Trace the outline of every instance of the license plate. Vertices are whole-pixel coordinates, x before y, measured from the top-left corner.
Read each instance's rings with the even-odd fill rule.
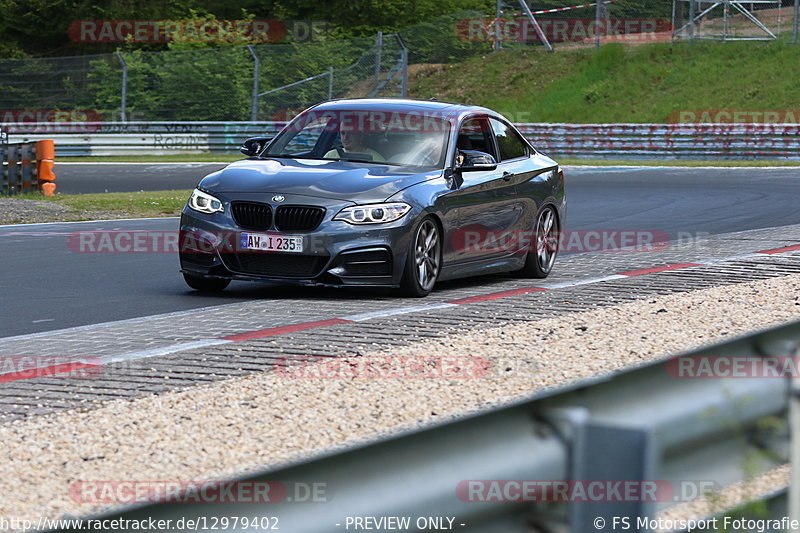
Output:
[[[248,250],[252,250],[282,252],[298,253],[303,251],[303,236],[290,236],[271,234],[245,233],[240,233],[240,241],[241,249]]]

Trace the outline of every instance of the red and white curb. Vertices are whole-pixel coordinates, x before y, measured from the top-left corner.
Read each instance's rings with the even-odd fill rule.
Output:
[[[418,313],[454,307],[532,293],[593,284],[632,277],[709,265],[730,261],[754,258],[791,252],[800,250],[800,244],[720,258],[715,258],[688,263],[677,263],[626,271],[611,275],[554,283],[543,283],[537,286],[525,287],[454,299],[444,302],[390,309],[268,328],[229,335],[224,337],[204,339],[116,355],[62,362],[57,365],[47,366],[21,372],[0,373],[0,383],[73,371],[79,368],[91,367],[167,355],[178,352],[204,348],[212,346],[259,339],[291,333],[342,324],[355,323],[385,317]],[[86,330],[95,325],[69,329],[74,330]],[[184,311],[167,315],[183,315],[193,311]],[[54,333],[49,332],[25,337],[36,337]],[[118,323],[138,321],[142,319],[130,319]]]

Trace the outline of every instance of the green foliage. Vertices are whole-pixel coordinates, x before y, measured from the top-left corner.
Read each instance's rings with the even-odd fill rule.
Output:
[[[774,42],[746,42],[662,43],[625,46],[617,44],[605,45],[598,51],[591,49],[559,49],[553,54],[531,48],[493,52],[469,59],[454,68],[445,67],[420,71],[412,80],[411,96],[457,101],[487,106],[499,110],[514,120],[536,122],[608,123],[621,122],[663,123],[675,118],[675,113],[684,110],[795,110],[800,99],[800,82],[796,76],[787,75],[800,61],[800,47],[778,40]],[[767,88],[763,80],[771,80]]]
[[[376,31],[393,32],[445,14],[465,10],[474,10],[487,15],[494,12],[494,0],[331,0],[324,2],[313,0],[241,0],[235,3],[228,0],[157,0],[144,2],[132,0],[117,0],[113,2],[93,2],[89,0],[0,0],[0,34],[4,36],[0,46],[0,59],[27,56],[61,56],[106,53],[115,51],[120,43],[87,43],[71,41],[67,30],[71,22],[82,20],[195,20],[213,19],[234,20],[250,19],[290,21],[325,22],[328,29],[325,35],[332,40],[375,35]],[[166,43],[137,43],[124,46],[128,50],[154,51],[170,48]],[[183,47],[199,47],[218,46],[219,43],[197,43]]]

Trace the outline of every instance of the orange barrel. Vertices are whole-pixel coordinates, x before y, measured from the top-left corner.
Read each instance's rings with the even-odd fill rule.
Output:
[[[56,188],[55,182],[56,176],[53,171],[54,163],[54,140],[41,140],[36,142],[37,166],[37,171],[40,188],[45,196],[53,196]]]
[[[40,140],[36,142],[36,150],[37,160],[54,160],[54,140]]]

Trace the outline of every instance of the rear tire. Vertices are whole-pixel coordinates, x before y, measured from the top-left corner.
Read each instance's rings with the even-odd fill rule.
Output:
[[[537,217],[537,221],[534,230],[534,237],[526,257],[525,265],[519,272],[522,276],[533,278],[546,278],[552,270],[558,251],[560,232],[558,218],[554,207],[547,205],[541,211]]]
[[[229,284],[231,280],[218,278],[205,278],[184,273],[183,276],[188,286],[196,290],[203,292],[219,292],[224,290]]]
[[[419,298],[426,296],[432,291],[441,270],[441,233],[437,224],[431,216],[423,219],[413,232],[408,252],[403,276],[401,280],[401,293],[406,296]]]

